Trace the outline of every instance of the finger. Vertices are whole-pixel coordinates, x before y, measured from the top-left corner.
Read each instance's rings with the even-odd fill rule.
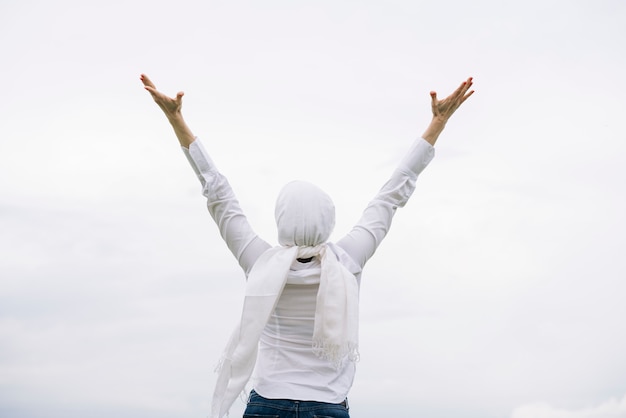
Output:
[[[160,99],[161,99],[162,94],[152,86],[144,86],[144,89],[148,91],[151,95],[155,101],[158,101]]]
[[[471,87],[473,84],[473,77],[470,77],[466,80],[465,85],[465,91],[464,93],[468,91]]]
[[[159,93],[154,87],[149,86],[145,85],[147,86],[144,86],[144,89],[148,91],[155,100],[157,100]]]
[[[474,93],[474,90],[471,90],[470,92],[463,96],[462,100],[461,98],[461,103],[462,103]]]
[[[143,74],[141,74],[140,78],[144,85],[145,86],[152,87],[150,88],[156,89],[156,87],[152,81],[151,81],[147,75]]]
[[[450,95],[450,99],[455,102],[457,102],[457,107],[466,100],[469,95],[466,95],[467,92],[472,85],[472,77],[470,77],[460,85],[455,92]]]
[[[464,86],[468,87],[472,85],[473,83],[473,77],[468,77],[463,83]]]
[[[473,77],[468,77],[466,81],[464,82],[463,97],[465,97],[467,92],[471,87],[473,84]],[[467,97],[469,97],[468,95]]]
[[[466,90],[467,83],[468,82],[464,81],[459,86],[450,96],[454,98],[457,98],[463,94],[464,94],[464,90]]]

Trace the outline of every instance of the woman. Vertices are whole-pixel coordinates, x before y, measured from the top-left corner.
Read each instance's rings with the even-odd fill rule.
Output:
[[[327,241],[335,224],[334,206],[329,196],[314,185],[300,181],[288,183],[279,194],[275,210],[279,246],[273,247],[257,235],[250,226],[226,178],[219,172],[199,141],[192,133],[181,114],[183,92],[172,98],[160,93],[147,75],[141,75],[143,85],[166,115],[191,165],[201,182],[208,209],[228,247],[237,259],[247,278],[245,300],[240,323],[231,336],[220,362],[218,379],[213,397],[211,418],[224,417],[234,401],[254,374],[254,389],[250,392],[244,417],[312,418],[317,417],[349,418],[347,396],[353,381],[358,353],[358,292],[362,269],[387,233],[396,209],[405,205],[414,190],[417,177],[434,156],[434,145],[450,117],[472,93],[472,78],[468,78],[447,98],[439,100],[435,92],[431,92],[432,120],[421,138],[415,141],[390,178],[366,208],[358,222],[348,234],[333,244]]]

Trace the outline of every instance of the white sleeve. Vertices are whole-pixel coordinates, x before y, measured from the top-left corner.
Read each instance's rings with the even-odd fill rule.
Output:
[[[202,185],[202,194],[206,197],[208,211],[218,227],[220,234],[246,274],[247,275],[258,257],[271,246],[263,240],[254,232],[242,210],[238,201],[226,177],[220,173],[201,143],[197,138],[188,148],[182,147],[183,151]]]
[[[412,145],[407,153],[389,179],[370,202],[364,211],[359,221],[346,236],[338,241],[337,245],[344,249],[353,259],[361,268],[374,253],[390,229],[393,216],[397,208],[405,205],[415,190],[416,182],[419,175],[426,167],[434,157],[434,147],[424,139],[418,138]]]

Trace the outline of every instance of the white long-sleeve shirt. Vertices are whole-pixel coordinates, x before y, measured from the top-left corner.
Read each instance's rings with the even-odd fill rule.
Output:
[[[335,369],[328,361],[317,357],[312,350],[313,327],[318,284],[298,285],[287,284],[270,319],[265,328],[259,344],[254,387],[259,394],[267,398],[307,400],[336,403],[342,402],[346,397],[354,379],[355,369],[354,362],[345,360],[339,369]],[[373,254],[389,230],[396,209],[405,205],[414,190],[417,177],[434,157],[434,148],[422,138],[416,140],[389,179],[366,207],[360,219],[350,232],[333,245],[341,263],[353,273],[360,283],[361,269]],[[221,235],[247,276],[258,257],[272,246],[254,232],[243,212],[226,178],[219,171],[197,138],[189,147],[183,150],[201,183],[209,212],[218,226]],[[308,263],[294,262],[290,269],[300,276],[320,277],[320,262],[315,259]]]

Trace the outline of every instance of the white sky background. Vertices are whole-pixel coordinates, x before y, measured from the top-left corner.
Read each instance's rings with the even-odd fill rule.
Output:
[[[421,177],[413,200],[398,213],[390,234],[364,272],[362,291],[361,360],[350,399],[353,417],[626,418],[626,268],[623,255],[626,244],[626,128],[622,120],[626,106],[626,5],[619,1],[257,1],[108,1],[104,2],[3,0],[0,4],[0,135],[0,416],[13,418],[58,417],[206,417],[214,380],[213,367],[239,313],[244,279],[206,212],[199,185],[177,145],[173,132],[138,80],[145,71],[166,94],[185,90],[184,112],[189,123],[233,185],[254,227],[274,243],[273,203],[280,186],[293,178],[309,179],[328,191],[337,203],[336,237],[348,230],[413,139],[422,133],[429,119],[429,90],[445,96],[469,75],[475,77],[476,94],[455,114],[437,144],[437,156]]]

